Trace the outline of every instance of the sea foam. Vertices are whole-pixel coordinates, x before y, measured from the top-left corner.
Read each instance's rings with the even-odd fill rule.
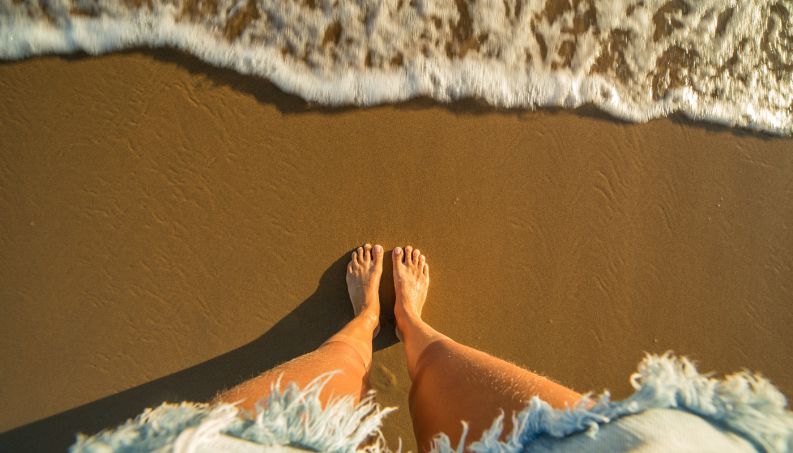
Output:
[[[443,102],[475,97],[497,107],[533,109],[544,106],[573,108],[590,103],[620,119],[641,122],[679,112],[690,118],[784,135],[793,135],[793,1],[783,0],[262,0],[0,0],[0,59],[13,60],[37,55],[80,51],[97,54],[138,47],[174,47],[210,63],[268,79],[283,90],[324,105],[374,105],[427,96]]]

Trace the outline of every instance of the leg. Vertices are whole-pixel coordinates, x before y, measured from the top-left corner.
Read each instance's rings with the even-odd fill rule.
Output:
[[[373,247],[368,244],[353,251],[352,260],[348,266],[346,279],[349,293],[356,316],[348,324],[316,350],[292,360],[224,392],[217,396],[213,402],[222,402],[231,403],[241,401],[240,406],[245,409],[252,410],[256,402],[267,396],[271,385],[282,375],[282,383],[294,382],[303,387],[320,374],[335,370],[342,371],[330,380],[320,396],[324,405],[334,396],[351,395],[358,401],[364,392],[372,359],[372,337],[379,323],[380,306],[378,291],[382,272],[383,248],[379,245]]]
[[[419,450],[424,452],[430,448],[432,439],[438,432],[445,432],[454,442],[462,432],[461,420],[469,423],[468,442],[477,440],[489,426],[502,409],[507,415],[505,422],[507,432],[512,429],[510,416],[513,411],[522,409],[531,397],[538,396],[553,406],[561,408],[575,403],[581,396],[577,393],[548,379],[477,350],[460,344],[439,333],[423,321],[420,316],[429,285],[429,270],[425,256],[408,246],[403,250],[396,248],[393,255],[396,295],[395,316],[405,347],[408,370],[412,381],[409,403]]]

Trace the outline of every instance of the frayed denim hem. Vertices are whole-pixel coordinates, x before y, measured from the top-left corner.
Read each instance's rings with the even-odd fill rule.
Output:
[[[746,372],[737,373],[720,380],[700,374],[688,359],[667,355],[647,355],[631,378],[635,393],[624,401],[612,402],[607,391],[595,399],[587,395],[575,407],[564,410],[554,409],[535,396],[522,411],[512,416],[513,429],[502,442],[504,415],[498,417],[480,439],[467,446],[467,450],[479,453],[526,451],[538,439],[561,439],[584,432],[595,440],[600,426],[653,409],[672,409],[686,411],[748,440],[759,450],[773,453],[793,451],[793,413],[786,410],[787,400],[766,378]],[[245,440],[261,446],[291,446],[323,452],[389,452],[380,429],[384,417],[396,409],[379,407],[372,392],[356,406],[351,397],[338,398],[323,408],[318,396],[333,374],[324,374],[301,390],[292,382],[282,391],[276,382],[269,397],[257,404],[254,416],[249,416],[235,405],[223,404],[215,405],[184,403],[178,405],[163,404],[114,429],[105,431],[90,437],[80,435],[70,451],[74,453],[166,451],[188,452],[213,443],[222,435]],[[464,431],[455,448],[446,434],[438,434],[433,445],[433,453],[461,453],[466,450],[467,427],[464,422]]]
[[[90,437],[80,435],[69,451],[75,453],[172,451],[176,453],[194,452],[202,447],[215,446],[222,435],[251,442],[255,446],[292,446],[304,449],[326,452],[381,452],[388,451],[380,429],[384,417],[397,408],[381,408],[374,400],[373,391],[355,405],[351,396],[336,398],[323,408],[319,398],[320,392],[335,373],[327,373],[316,378],[302,390],[295,383],[290,383],[281,391],[280,380],[273,385],[270,396],[256,404],[255,413],[252,417],[233,404],[208,405],[184,402],[180,404],[164,404],[154,409],[148,409],[137,417],[114,429],[104,431]]]

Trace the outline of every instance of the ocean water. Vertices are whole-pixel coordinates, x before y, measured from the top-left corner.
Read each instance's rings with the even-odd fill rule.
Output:
[[[476,97],[496,107],[533,109],[546,106],[573,108],[590,103],[620,119],[641,122],[679,112],[692,119],[793,136],[793,0],[126,0],[0,0],[0,59],[15,60],[37,55],[82,52],[97,54],[138,47],[173,47],[213,64],[268,79],[283,90],[324,105],[375,105],[426,96],[442,101]]]

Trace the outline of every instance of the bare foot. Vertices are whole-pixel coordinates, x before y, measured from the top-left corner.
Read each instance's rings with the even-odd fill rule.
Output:
[[[426,257],[417,250],[408,245],[403,251],[400,247],[395,248],[392,255],[393,263],[393,273],[396,297],[395,308],[395,318],[398,326],[404,322],[420,320],[421,313],[427,296],[429,281],[429,267],[426,261]],[[398,327],[397,336],[402,339]]]
[[[373,321],[379,331],[380,302],[378,293],[382,272],[382,267],[384,251],[382,245],[365,245],[352,252],[352,259],[347,268],[346,280],[350,297],[356,317],[362,316]]]

